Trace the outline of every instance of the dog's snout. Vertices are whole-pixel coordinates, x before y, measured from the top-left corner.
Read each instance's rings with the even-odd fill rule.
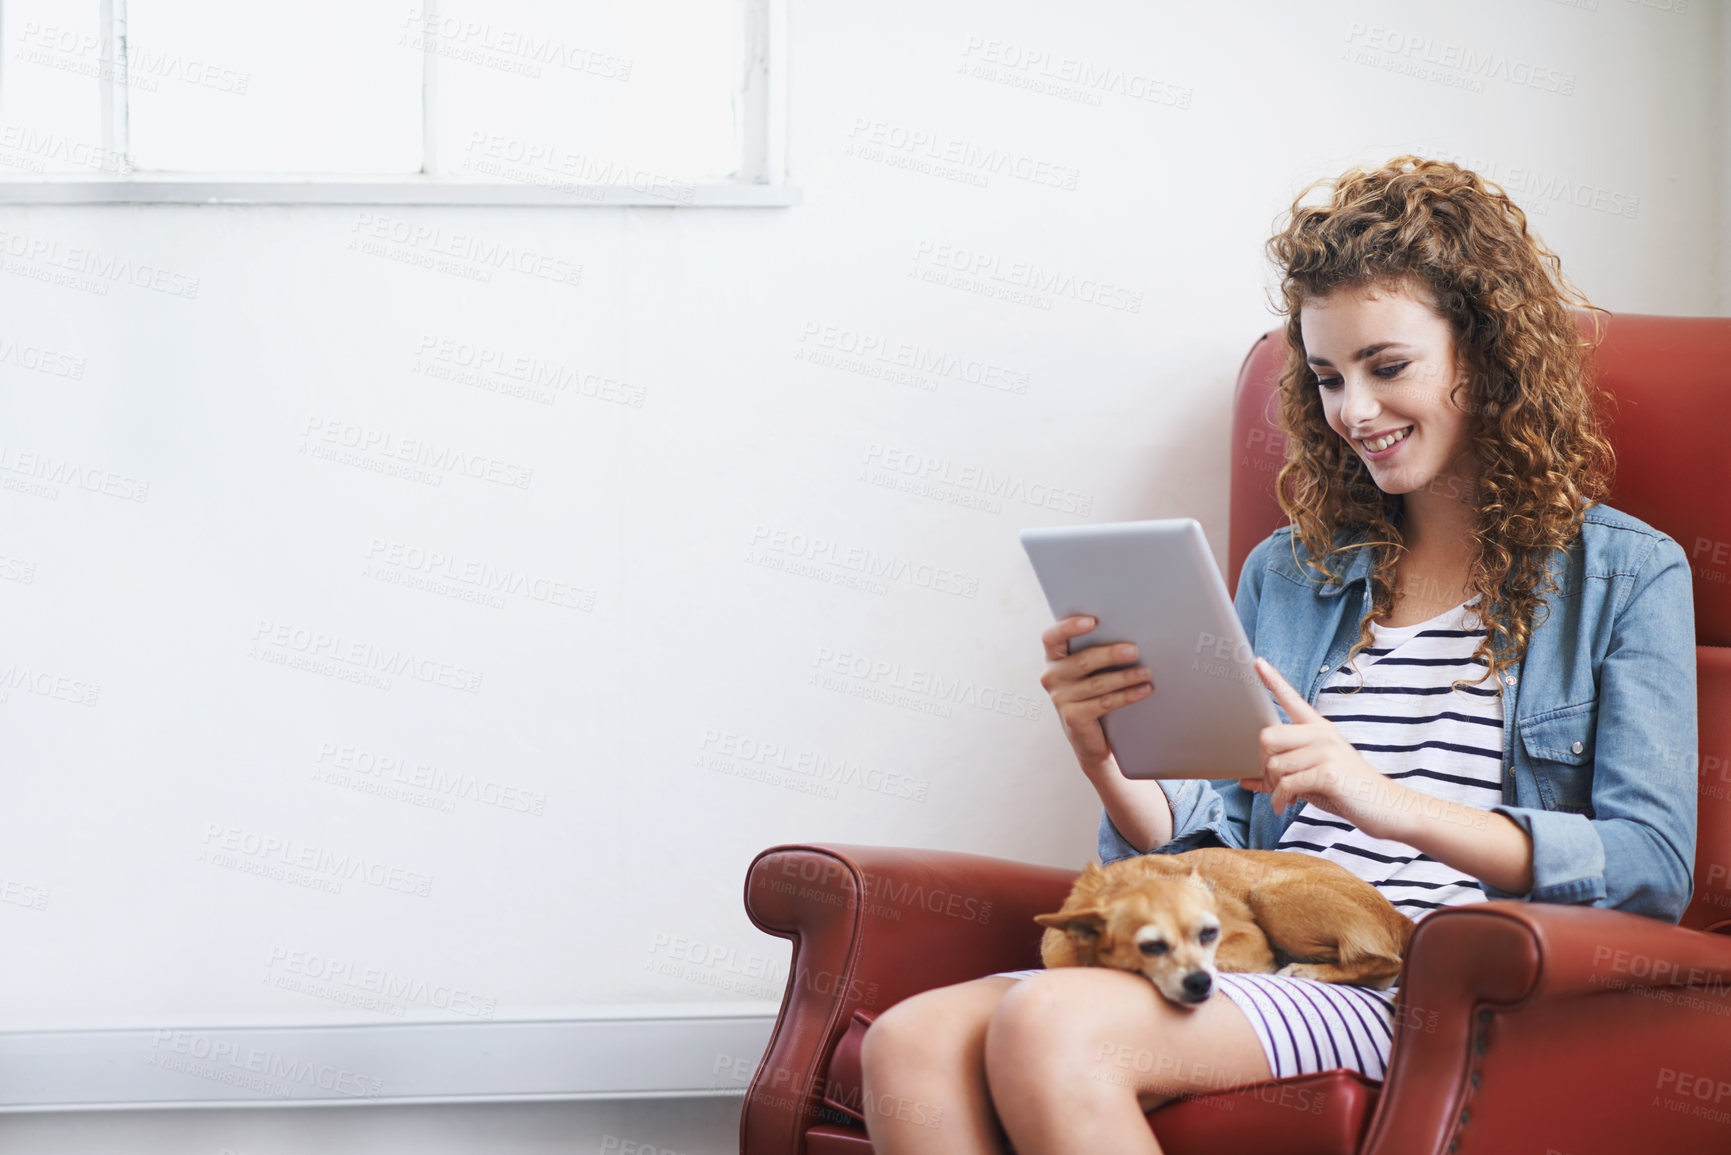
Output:
[[[1185,997],[1193,1001],[1200,1001],[1208,996],[1212,987],[1212,977],[1207,971],[1194,971],[1184,977],[1182,984]]]

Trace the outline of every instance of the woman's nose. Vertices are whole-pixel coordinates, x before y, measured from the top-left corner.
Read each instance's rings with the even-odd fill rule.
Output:
[[[1374,422],[1380,409],[1370,389],[1366,385],[1347,380],[1341,386],[1343,397],[1340,413],[1341,424],[1349,430],[1374,430]]]

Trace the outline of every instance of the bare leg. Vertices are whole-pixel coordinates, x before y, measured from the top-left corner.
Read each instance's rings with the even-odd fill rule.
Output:
[[[988,977],[922,992],[888,1008],[873,1022],[862,1043],[863,1103],[867,1132],[877,1155],[1005,1155],[1001,1131],[992,1112],[985,1075],[984,1052],[987,1025],[1005,992],[1018,984],[1016,978]]]
[[[1142,976],[1100,967],[1058,968],[1020,981],[1002,997],[987,1026],[985,1048],[987,1083],[1000,1120],[1019,1155],[1055,1155],[1085,1151],[1109,1151],[1116,1155],[1161,1155],[1145,1117],[1145,1112],[1180,1096],[1264,1081],[1272,1077],[1262,1048],[1248,1020],[1231,1000],[1218,993],[1193,1010],[1172,1006]]]

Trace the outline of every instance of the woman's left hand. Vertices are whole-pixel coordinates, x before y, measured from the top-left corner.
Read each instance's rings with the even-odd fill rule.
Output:
[[[1260,731],[1263,778],[1241,778],[1238,783],[1247,790],[1272,793],[1271,801],[1277,814],[1296,801],[1307,801],[1345,819],[1373,837],[1395,837],[1393,831],[1410,811],[1415,792],[1383,775],[1368,763],[1331,722],[1312,707],[1267,660],[1257,656],[1255,663],[1259,675],[1292,722],[1267,726]]]

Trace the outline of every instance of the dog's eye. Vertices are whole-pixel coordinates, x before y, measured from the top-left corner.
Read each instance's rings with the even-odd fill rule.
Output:
[[[1212,942],[1218,937],[1219,931],[1219,927],[1207,927],[1200,932],[1198,937],[1200,943],[1205,944]]]
[[[1167,953],[1171,947],[1164,941],[1144,941],[1139,944],[1139,949],[1144,955],[1155,956]]]

